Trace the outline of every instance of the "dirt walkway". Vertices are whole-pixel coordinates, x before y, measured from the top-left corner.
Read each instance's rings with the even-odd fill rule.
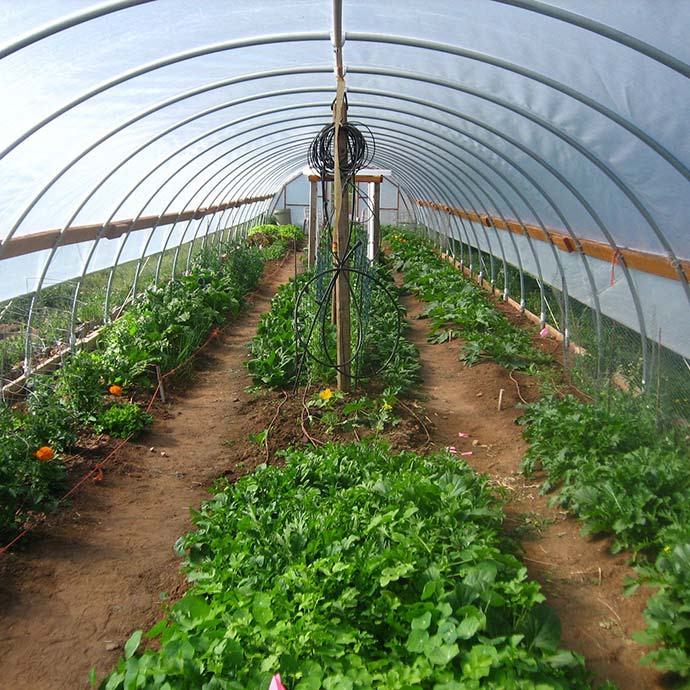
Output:
[[[113,668],[131,631],[152,625],[161,615],[160,592],[178,595],[184,583],[172,547],[178,537],[190,530],[189,509],[208,497],[207,486],[233,463],[236,442],[246,441],[246,419],[242,413],[249,381],[243,366],[247,344],[278,285],[286,281],[294,269],[289,261],[268,274],[245,311],[203,355],[203,369],[184,392],[184,397],[160,411],[152,430],[137,444],[128,445],[107,470],[101,484],[87,486],[59,516],[58,523],[31,536],[30,541],[0,563],[0,660],[0,690],[81,690],[89,687],[88,670],[95,665],[99,679]]]
[[[521,413],[517,387],[503,368],[488,361],[467,369],[458,359],[458,342],[431,346],[426,340],[430,322],[417,319],[423,307],[414,297],[407,297],[406,302],[411,330],[409,336],[419,349],[423,365],[421,394],[428,414],[435,426],[433,437],[437,446],[455,446],[458,452],[472,452],[465,458],[476,471],[488,474],[496,485],[507,491],[507,524],[522,540],[525,562],[531,576],[541,582],[549,602],[561,617],[563,646],[584,654],[598,681],[611,680],[622,690],[661,690],[659,673],[636,664],[644,650],[630,639],[631,633],[644,627],[642,615],[644,600],[642,592],[631,598],[620,596],[623,578],[633,573],[626,565],[626,555],[610,556],[606,540],[593,541],[580,536],[580,525],[562,511],[548,506],[548,498],[540,496],[537,480],[525,480],[518,470],[526,445],[515,421]],[[536,394],[534,384],[518,374],[520,394],[528,400]],[[498,411],[498,398],[501,388],[504,392],[502,411]],[[459,438],[458,433],[468,433],[470,438]]]

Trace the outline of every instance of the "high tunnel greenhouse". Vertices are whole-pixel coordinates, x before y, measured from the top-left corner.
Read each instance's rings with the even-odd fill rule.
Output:
[[[0,411],[0,601],[12,635],[1,641],[0,688],[80,688],[123,688],[402,689],[649,688],[690,683],[690,166],[690,0],[266,0],[259,2],[208,0],[0,0]],[[103,591],[91,601],[89,629],[77,582]],[[179,564],[167,555],[176,541],[190,582],[172,584]],[[165,587],[173,591],[167,612],[152,602]],[[216,496],[188,522],[216,480]],[[124,587],[131,596],[112,608]]]

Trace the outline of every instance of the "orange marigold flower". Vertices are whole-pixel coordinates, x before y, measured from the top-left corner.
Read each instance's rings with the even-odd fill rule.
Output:
[[[331,389],[330,388],[326,388],[326,389],[320,392],[319,395],[321,399],[322,400],[326,401],[330,399],[333,395],[333,393]]]
[[[122,387],[118,385],[114,384],[110,386],[108,390],[111,395],[118,396],[122,395],[123,391]]]
[[[53,449],[47,446],[43,446],[36,451],[35,455],[38,460],[44,462],[51,461],[55,456]]]

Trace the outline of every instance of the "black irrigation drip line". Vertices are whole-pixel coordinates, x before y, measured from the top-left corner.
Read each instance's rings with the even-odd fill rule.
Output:
[[[345,132],[347,143],[347,155],[343,157],[340,167],[340,174],[343,181],[343,191],[349,183],[353,183],[357,171],[371,164],[374,158],[376,149],[375,140],[371,131],[367,126],[360,123],[347,122],[340,125],[340,129]],[[335,174],[335,139],[336,129],[335,124],[331,123],[324,126],[311,143],[307,156],[307,160],[310,167],[320,175],[322,191],[324,227],[329,227],[327,220],[330,216],[328,209],[328,200],[326,192],[327,177]],[[366,131],[366,135],[361,132]]]
[[[358,276],[363,283],[367,281],[381,289],[391,304],[396,316],[396,327],[393,347],[387,359],[372,375],[376,375],[385,369],[397,353],[402,331],[402,318],[396,300],[384,283],[370,271],[352,267],[335,266],[311,277],[300,290],[295,304],[295,333],[297,348],[301,353],[295,384],[297,388],[307,357],[322,365],[339,371],[356,361],[360,361],[364,345],[364,331],[362,315],[362,302],[358,300],[349,280],[350,292],[358,316],[357,323],[357,344],[351,357],[348,361],[338,365],[329,354],[326,336],[332,294],[339,273],[344,272],[351,276]],[[299,317],[301,305],[313,283],[330,274],[328,287],[322,296],[316,298],[318,308],[309,325],[307,339],[302,338]],[[319,322],[321,327],[320,334],[325,358],[321,358],[309,349],[309,345]],[[356,243],[348,252],[348,257],[354,252],[360,243]]]
[[[355,176],[356,172],[369,165],[375,156],[375,144],[373,136],[366,126],[351,122],[345,122],[340,125],[340,131],[345,133],[347,144],[347,155],[341,158],[340,173],[342,178],[348,181]],[[322,178],[335,174],[335,168],[336,127],[332,123],[323,127],[314,139],[309,149],[308,156],[308,162],[311,168],[320,173]],[[361,130],[362,126],[370,136],[365,136]]]
[[[324,366],[345,374],[350,364],[355,363],[355,386],[360,377],[366,329],[368,322],[372,286],[378,286],[388,298],[397,316],[395,341],[387,361],[373,374],[379,373],[391,362],[397,351],[401,334],[401,318],[397,302],[385,286],[368,267],[366,247],[359,241],[352,243],[355,224],[350,220],[345,256],[340,259],[333,246],[332,215],[328,209],[327,179],[335,174],[335,155],[337,143],[336,124],[328,124],[321,129],[310,146],[307,157],[309,166],[320,175],[323,205],[323,229],[328,231],[319,256],[317,273],[307,281],[296,297],[294,318],[295,326],[297,369],[295,389],[299,382],[308,357]],[[330,309],[334,290],[339,276],[347,274],[347,283],[352,305],[356,314],[357,341],[349,361],[338,364],[330,354],[327,339],[331,316]],[[339,125],[339,131],[345,134],[347,152],[341,157],[340,171],[343,200],[348,193],[348,187],[352,190],[351,214],[354,212],[359,191],[355,178],[358,171],[371,164],[375,154],[375,141],[370,128],[348,121]],[[305,340],[300,331],[300,313],[302,302],[313,284],[315,284],[317,309],[309,325]],[[320,323],[320,343],[323,353],[321,357],[310,349],[310,343]],[[353,287],[353,278],[358,278],[357,291]],[[373,209],[367,204],[372,214]]]

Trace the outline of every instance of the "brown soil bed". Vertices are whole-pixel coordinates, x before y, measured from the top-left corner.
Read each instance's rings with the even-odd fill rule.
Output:
[[[271,266],[243,314],[196,359],[193,369],[170,387],[166,404],[156,403],[154,428],[142,438],[124,447],[105,469],[103,480],[88,483],[65,508],[0,561],[0,609],[2,613],[0,690],[87,690],[89,669],[95,666],[99,680],[115,665],[132,630],[151,626],[163,614],[165,598],[177,599],[186,589],[173,548],[176,539],[191,528],[189,509],[198,507],[218,478],[235,479],[264,462],[277,462],[276,449],[310,443],[302,430],[303,398],[274,392],[252,393],[246,371],[247,345],[274,292],[295,270],[290,261]],[[518,473],[525,445],[515,421],[520,414],[518,393],[528,400],[536,395],[536,386],[524,376],[515,376],[517,386],[504,369],[487,362],[468,369],[458,361],[458,343],[431,345],[426,342],[428,322],[415,318],[422,309],[414,298],[407,297],[412,338],[421,351],[423,381],[419,393],[422,408],[410,403],[401,423],[388,435],[393,447],[420,450],[454,445],[474,468],[489,475],[507,496],[507,529],[520,538],[531,577],[538,579],[563,622],[563,644],[585,655],[597,680],[612,679],[623,690],[661,689],[659,673],[636,665],[644,650],[630,640],[631,632],[642,628],[643,592],[627,599],[620,595],[622,580],[630,572],[624,556],[610,556],[607,542],[580,537],[578,524],[538,494],[538,483]],[[317,442],[355,437],[353,433],[331,436],[318,429],[309,431]],[[268,428],[268,450],[248,437]],[[94,448],[81,462],[84,469],[97,460],[102,449]],[[502,411],[497,409],[499,390],[504,390]]]

